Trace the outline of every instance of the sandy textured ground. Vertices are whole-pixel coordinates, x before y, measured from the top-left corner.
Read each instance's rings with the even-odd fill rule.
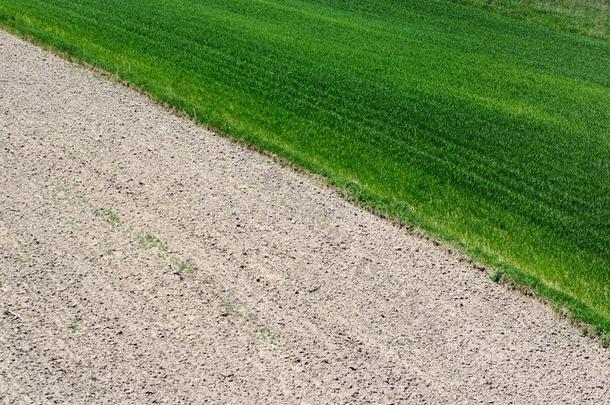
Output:
[[[347,203],[313,179],[181,119],[133,91],[105,80],[0,30],[0,399],[10,402],[110,402],[114,403],[273,402],[294,403],[389,402],[608,403],[610,399],[610,354],[534,299],[495,284],[458,256]]]

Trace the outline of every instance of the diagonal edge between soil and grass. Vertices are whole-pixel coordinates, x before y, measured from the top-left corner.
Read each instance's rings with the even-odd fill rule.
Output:
[[[274,141],[261,138],[243,131],[235,131],[228,123],[218,122],[206,122],[197,111],[198,106],[165,91],[161,88],[136,82],[118,66],[112,66],[104,61],[86,53],[82,50],[33,27],[20,25],[13,21],[0,21],[0,28],[26,39],[69,61],[75,62],[105,77],[133,88],[169,109],[173,112],[189,118],[213,132],[232,140],[236,140],[266,155],[303,173],[320,175],[325,184],[334,188],[346,199],[375,214],[386,218],[425,238],[441,241],[447,247],[454,248],[468,256],[473,262],[477,262],[486,267],[486,271],[496,280],[505,279],[515,284],[520,289],[534,293],[538,298],[549,301],[558,313],[568,316],[575,324],[588,325],[592,328],[591,332],[599,335],[604,346],[610,345],[610,319],[579,300],[547,284],[538,277],[520,269],[504,260],[497,254],[469,245],[425,218],[419,216],[409,215],[402,202],[388,201],[372,192],[361,187],[348,178],[318,163],[310,157],[291,149],[288,145],[278,145]]]

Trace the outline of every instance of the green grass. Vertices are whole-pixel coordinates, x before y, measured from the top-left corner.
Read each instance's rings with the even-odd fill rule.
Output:
[[[469,4],[499,12],[506,15],[522,18],[532,21],[599,38],[610,39],[610,3],[606,0],[453,0],[462,3]]]
[[[108,71],[206,123],[237,138],[280,155],[323,176],[372,209],[393,216],[455,246],[475,258],[500,270],[502,274],[567,307],[575,318],[590,323],[602,332],[610,329],[610,40],[573,33],[586,31],[529,18],[515,19],[488,8],[462,2],[389,0],[207,0],[105,0],[0,0],[0,25]],[[586,24],[575,18],[571,24]]]

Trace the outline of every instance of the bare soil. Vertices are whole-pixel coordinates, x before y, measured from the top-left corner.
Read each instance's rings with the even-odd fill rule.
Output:
[[[205,402],[258,403],[386,403],[391,402],[610,403],[610,353],[539,301],[494,282],[465,259],[346,202],[321,182],[181,118],[136,92],[74,65],[0,30],[0,402],[193,403]]]

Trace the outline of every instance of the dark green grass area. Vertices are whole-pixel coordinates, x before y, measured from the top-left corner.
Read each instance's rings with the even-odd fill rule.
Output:
[[[444,1],[368,0],[145,0],[0,0],[0,24],[112,73],[226,133],[284,157],[323,176],[371,208],[390,215],[447,242],[571,310],[574,317],[592,324],[600,331],[610,331],[610,42],[523,19],[515,19],[473,5]]]

